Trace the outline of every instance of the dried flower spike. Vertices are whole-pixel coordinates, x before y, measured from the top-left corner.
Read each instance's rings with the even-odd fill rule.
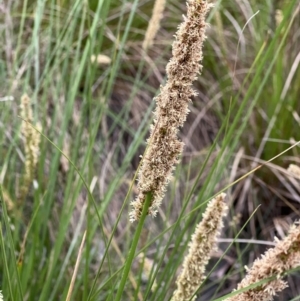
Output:
[[[283,275],[283,273],[295,267],[300,266],[300,224],[298,222],[291,226],[288,236],[280,242],[278,239],[275,247],[268,250],[261,258],[254,261],[252,268],[248,270],[246,276],[237,287],[238,290],[260,281],[269,277],[276,276],[276,279],[264,284],[227,299],[227,301],[271,301],[277,293],[287,287],[287,283],[281,279]]]
[[[139,193],[135,201],[132,202],[133,209],[130,213],[130,221],[139,220],[147,192],[151,192],[153,196],[152,202],[149,209],[149,214],[155,216],[163,198],[167,185],[170,180],[174,166],[178,161],[183,149],[183,143],[177,139],[178,128],[184,125],[188,111],[188,104],[192,96],[196,94],[191,87],[192,83],[196,78],[202,67],[199,62],[202,58],[202,46],[205,39],[205,32],[206,26],[205,17],[211,5],[204,0],[188,0],[187,16],[179,28],[176,35],[176,39],[173,44],[172,57],[166,68],[168,78],[165,86],[161,87],[160,93],[156,98],[157,105],[154,115],[154,123],[151,128],[149,140],[147,140],[148,146],[146,153],[142,160],[141,166],[138,177],[138,187]]]
[[[195,298],[191,299],[205,278],[205,267],[211,257],[212,252],[216,249],[216,241],[221,229],[223,225],[222,217],[226,215],[227,211],[227,206],[224,201],[226,194],[222,193],[208,203],[207,207],[203,215],[202,221],[198,224],[190,242],[188,255],[184,259],[182,272],[178,277],[176,282],[177,284],[177,289],[174,293],[171,301],[184,301],[197,299]]]
[[[163,16],[163,12],[165,7],[166,1],[167,0],[156,0],[154,6],[151,18],[149,22],[149,23],[142,46],[144,50],[146,50],[151,46],[152,46],[154,39],[159,29],[161,20]]]
[[[34,174],[38,160],[39,156],[39,152],[40,134],[36,130],[32,128],[30,124],[34,123],[33,122],[32,111],[30,104],[30,100],[26,94],[21,97],[21,103],[20,107],[21,111],[21,117],[26,121],[22,121],[21,133],[24,137],[25,159],[25,171],[23,177],[23,181],[20,193],[20,199],[24,198],[28,191],[30,184],[34,178]],[[41,127],[39,123],[35,126],[41,131]]]

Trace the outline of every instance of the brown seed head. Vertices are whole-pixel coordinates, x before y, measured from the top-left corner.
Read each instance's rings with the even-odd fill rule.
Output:
[[[142,46],[144,50],[146,50],[151,46],[152,46],[154,39],[160,27],[160,22],[163,16],[163,12],[165,7],[166,1],[167,0],[156,0],[154,4],[154,6],[151,18],[149,22],[149,23]]]
[[[20,193],[20,199],[24,198],[28,191],[30,184],[34,178],[34,174],[38,160],[39,156],[39,152],[40,134],[36,130],[32,128],[31,124],[33,123],[32,111],[29,98],[26,94],[21,97],[21,103],[20,107],[21,111],[21,117],[26,121],[22,121],[21,132],[24,138],[25,160],[25,171],[23,177],[23,181]],[[41,131],[41,125],[39,123],[35,126]]]
[[[176,39],[173,45],[172,57],[166,68],[168,79],[165,86],[161,87],[160,93],[155,99],[157,103],[156,109],[154,113],[154,123],[151,127],[147,151],[142,160],[141,166],[138,177],[138,187],[139,193],[135,201],[132,202],[133,209],[130,213],[130,221],[139,220],[147,192],[153,193],[153,199],[148,213],[155,217],[158,208],[165,193],[166,187],[171,178],[173,169],[178,162],[183,149],[183,143],[179,141],[177,136],[178,128],[182,126],[186,119],[188,112],[188,104],[191,98],[195,93],[191,86],[197,75],[201,69],[200,61],[202,58],[202,46],[205,39],[205,27],[206,29],[205,17],[208,11],[211,6],[204,0],[188,0],[187,16],[184,21],[180,26],[176,35]]]
[[[208,203],[207,207],[203,215],[202,221],[198,224],[190,242],[188,255],[184,259],[182,272],[177,279],[177,289],[174,293],[171,301],[185,301],[190,300],[205,278],[205,268],[210,258],[212,253],[216,248],[216,239],[220,232],[220,230],[223,226],[222,218],[227,214],[227,206],[224,201],[226,195],[222,193]],[[195,296],[192,300],[196,298]]]
[[[274,276],[276,276],[276,279],[257,287],[227,299],[227,301],[271,301],[277,293],[287,287],[287,283],[281,279],[284,272],[286,272],[291,269],[300,265],[300,224],[298,222],[291,226],[288,236],[281,241],[277,240],[277,245],[273,248],[269,249],[261,258],[255,260],[251,269],[248,270],[246,276],[237,287],[237,289],[241,289],[267,278]]]

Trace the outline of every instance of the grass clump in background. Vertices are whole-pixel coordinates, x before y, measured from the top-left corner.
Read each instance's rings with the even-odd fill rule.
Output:
[[[297,174],[287,169],[289,165],[300,166],[298,145],[282,153],[299,140],[299,44],[298,39],[299,5],[296,0],[271,2],[249,1],[217,1],[207,17],[209,24],[204,50],[203,75],[193,84],[196,91],[184,128],[178,134],[185,147],[156,218],[146,218],[137,236],[136,224],[130,225],[127,212],[139,190],[133,178],[144,150],[154,108],[152,98],[158,94],[157,87],[165,82],[165,66],[170,57],[173,35],[186,7],[174,1],[167,1],[161,25],[153,44],[145,50],[143,46],[147,24],[151,17],[154,1],[33,1],[6,1],[1,4],[2,46],[0,65],[1,101],[1,237],[0,286],[6,300],[150,300],[169,300],[176,289],[175,283],[192,233],[199,222],[208,200],[222,190],[226,190],[229,210],[219,241],[219,250],[212,253],[205,280],[197,294],[199,300],[223,300],[236,297],[229,294],[245,276],[244,265],[251,267],[254,259],[263,253],[276,236],[284,241],[291,224],[299,218],[299,182]],[[27,153],[21,137],[23,119],[18,118],[20,99],[25,92],[30,96],[32,111],[31,124],[41,123],[43,137],[39,144],[39,156],[21,207],[17,204],[24,180],[24,159]],[[299,273],[293,264],[272,273],[266,273],[266,277],[287,275],[289,287],[278,296],[278,300],[289,300],[299,295]],[[134,232],[136,236],[136,251],[131,267],[126,263]],[[255,279],[254,291],[258,292],[272,280]],[[296,254],[296,243],[279,258],[288,260],[290,252]],[[145,274],[145,262],[153,262],[152,269]],[[100,56],[110,58],[101,64]],[[121,281],[126,265],[128,274]],[[85,244],[80,247],[86,229]],[[261,165],[255,173],[246,174]],[[138,253],[144,254],[144,260],[139,259]],[[119,292],[123,280],[124,290]]]

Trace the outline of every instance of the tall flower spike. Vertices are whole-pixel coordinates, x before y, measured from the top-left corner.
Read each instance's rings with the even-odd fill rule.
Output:
[[[146,50],[151,46],[152,46],[154,39],[159,29],[161,20],[163,16],[163,12],[165,7],[166,1],[167,0],[156,0],[154,6],[151,18],[149,22],[149,23],[142,46],[144,50]]]
[[[288,236],[280,242],[278,239],[275,247],[268,250],[261,258],[254,261],[252,268],[248,270],[246,276],[237,287],[238,290],[260,281],[269,277],[276,276],[276,279],[270,282],[264,284],[227,299],[225,301],[271,301],[277,293],[281,291],[288,286],[287,283],[282,280],[283,273],[295,267],[300,266],[300,226],[299,221],[290,227]]]
[[[196,94],[191,87],[192,83],[201,69],[200,61],[202,58],[202,46],[205,39],[205,32],[206,26],[205,17],[211,5],[205,0],[188,0],[187,11],[187,16],[179,28],[176,35],[176,39],[173,44],[172,57],[166,68],[168,78],[166,83],[161,89],[160,93],[155,99],[157,103],[156,109],[154,113],[154,124],[151,126],[149,139],[147,140],[148,146],[146,153],[142,160],[141,166],[138,176],[138,187],[139,193],[136,199],[130,204],[134,207],[130,213],[130,219],[132,222],[139,219],[141,214],[146,195],[149,191],[154,195],[149,210],[149,214],[155,216],[163,198],[167,185],[170,180],[174,166],[178,161],[183,149],[183,143],[177,139],[177,134],[179,127],[183,126],[189,111],[188,104],[192,96]]]
[[[21,111],[21,116],[26,121],[22,121],[21,133],[24,137],[25,159],[25,171],[23,177],[23,181],[20,193],[20,199],[22,200],[26,195],[28,191],[30,184],[34,178],[34,174],[38,160],[39,156],[39,152],[40,134],[34,129],[33,129],[29,123],[33,124],[32,110],[30,104],[30,99],[26,94],[21,97],[21,103],[20,107]],[[35,126],[41,131],[40,123]]]
[[[210,258],[212,253],[216,248],[216,240],[221,228],[223,227],[222,217],[226,215],[227,211],[227,206],[224,201],[226,194],[222,193],[208,203],[206,210],[203,215],[202,221],[198,224],[190,242],[188,255],[184,259],[182,272],[178,277],[176,282],[177,284],[177,289],[174,293],[171,301],[185,301],[190,300],[205,278],[205,268]],[[192,300],[196,300],[195,296]]]

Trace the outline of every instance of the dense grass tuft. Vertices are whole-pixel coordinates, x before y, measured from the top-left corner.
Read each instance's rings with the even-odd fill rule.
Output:
[[[65,300],[115,300],[116,296],[122,300],[169,300],[176,287],[175,282],[180,270],[190,238],[210,199],[226,189],[229,212],[219,241],[219,250],[214,252],[206,269],[207,275],[196,300],[225,300],[245,275],[244,265],[249,265],[273,243],[275,237],[284,239],[291,225],[300,216],[300,200],[299,177],[287,167],[300,165],[300,101],[300,78],[299,1],[217,0],[207,19],[210,24],[203,50],[203,73],[194,84],[197,94],[189,106],[190,112],[178,135],[185,147],[156,218],[148,218],[138,234],[128,218],[129,204],[137,195],[136,172],[145,149],[155,104],[152,100],[166,80],[165,66],[171,57],[171,47],[177,27],[186,11],[185,3],[172,0],[167,1],[161,25],[151,47],[145,52],[142,46],[155,1],[122,0],[88,1],[51,0],[47,1],[3,1],[0,5],[0,39],[2,47],[0,54],[0,157],[0,195],[1,205],[0,249],[0,286],[5,300],[37,300],[42,301]],[[26,191],[22,191],[27,153],[20,109],[21,96],[27,93],[32,111],[31,130],[36,133],[41,129],[38,159]],[[289,285],[275,300],[296,300],[299,295],[299,268],[288,268],[286,279]],[[134,235],[138,240],[136,252],[125,282],[121,279]],[[273,279],[264,279],[254,285],[258,287]],[[96,62],[98,54],[109,60]],[[120,284],[125,286],[120,296]],[[76,262],[79,269],[74,273]]]

